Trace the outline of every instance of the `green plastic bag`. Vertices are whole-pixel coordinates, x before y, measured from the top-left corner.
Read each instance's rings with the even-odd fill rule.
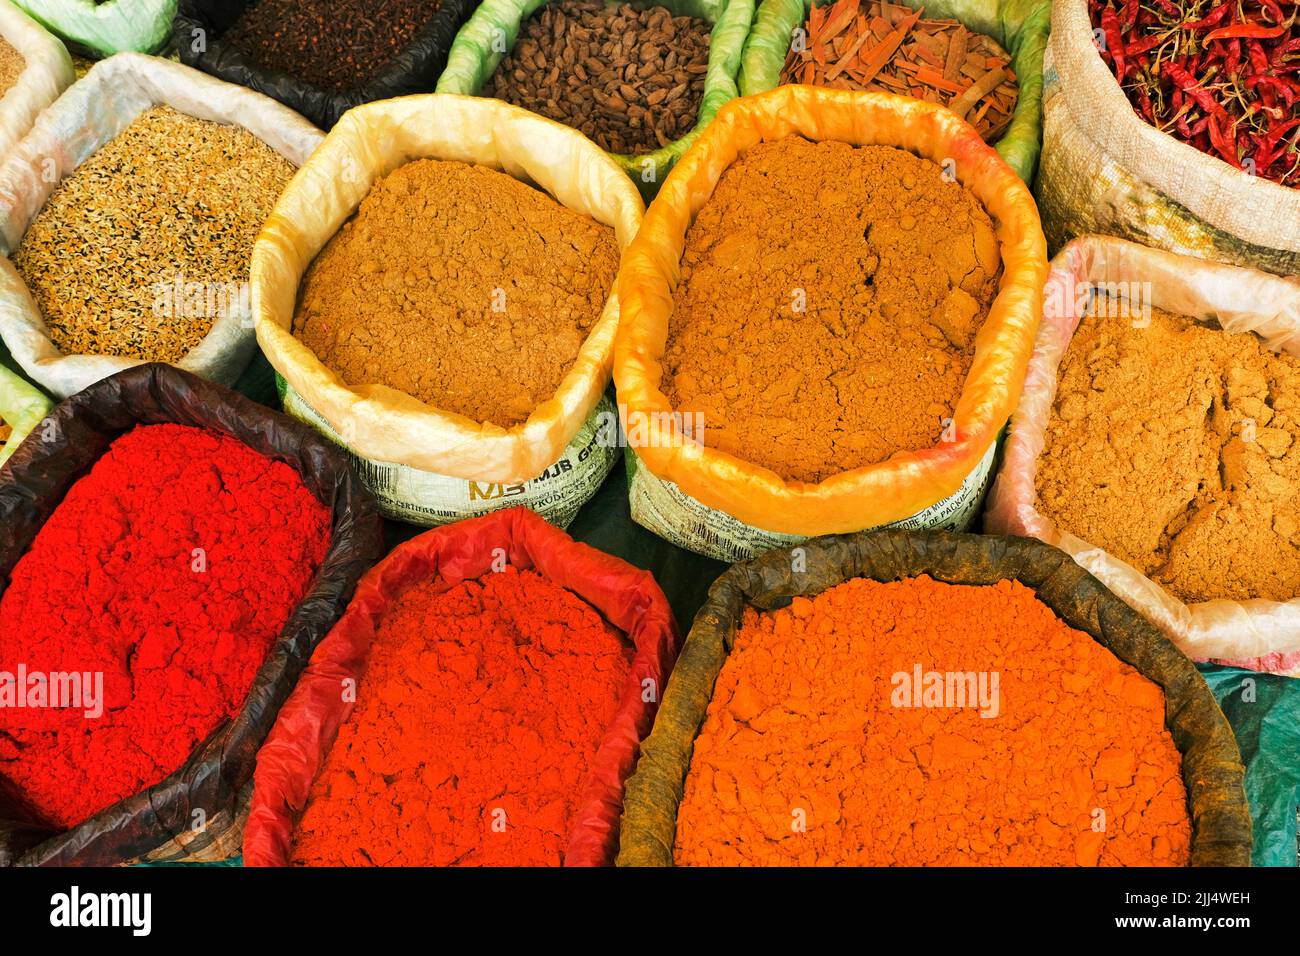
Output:
[[[1233,728],[1246,769],[1245,788],[1253,819],[1254,841],[1252,861],[1255,866],[1297,866],[1297,805],[1300,798],[1300,679],[1212,665],[1199,666]]]
[[[633,178],[646,200],[652,199],[664,177],[722,105],[738,95],[737,79],[742,53],[754,13],[754,0],[664,0],[660,2],[637,0],[630,5],[639,8],[663,6],[677,16],[695,16],[714,24],[704,91],[696,126],[685,136],[653,152],[636,155],[612,154],[616,162]],[[512,50],[522,24],[548,0],[484,0],[456,37],[449,54],[447,66],[438,83],[436,92],[477,95],[505,56],[501,49]]]
[[[39,423],[54,405],[43,393],[0,363],[0,421],[11,427],[12,431],[7,441],[0,443],[0,464],[4,463],[13,453],[25,438]]]
[[[98,57],[107,57],[120,52],[155,53],[169,42],[178,0],[109,0],[100,4],[92,0],[12,0],[15,4],[48,29],[66,41]]]
[[[1010,53],[1020,92],[1011,125],[998,143],[994,144],[1000,155],[1025,182],[1032,185],[1042,141],[1042,108],[1043,58],[1050,28],[1051,0],[894,0],[915,9],[923,6],[925,18],[958,20],[969,29],[991,37]],[[742,55],[739,88],[742,96],[762,92],[779,85],[780,75],[790,49],[792,32],[807,20],[813,0],[761,0]],[[834,0],[819,0],[816,5],[821,6]]]

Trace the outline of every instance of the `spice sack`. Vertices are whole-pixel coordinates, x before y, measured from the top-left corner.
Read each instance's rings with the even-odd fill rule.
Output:
[[[1092,233],[1118,236],[1152,247],[1285,275],[1300,273],[1300,192],[1233,166],[1151,126],[1139,117],[1096,48],[1087,0],[1053,0],[1051,35],[1045,59],[1043,154],[1036,191],[1049,246],[1055,251],[1075,237]]]
[[[632,519],[679,546],[730,562],[813,535],[888,526],[966,528],[979,510],[1003,427],[1016,399],[1032,344],[1046,263],[1043,239],[1028,189],[975,130],[938,106],[905,97],[785,85],[726,105],[667,180],[623,262],[618,291],[624,307],[613,370],[627,439]]]
[[[1042,137],[1042,61],[1050,25],[1050,0],[942,0],[923,4],[918,0],[900,0],[893,6],[921,9],[926,20],[956,20],[969,30],[990,37],[1011,55],[1011,65],[1018,91],[1011,123],[993,144],[999,154],[1026,183],[1033,183]],[[747,96],[777,87],[796,37],[803,43],[809,39],[794,32],[804,29],[813,6],[829,8],[830,0],[815,4],[805,0],[764,0],[759,4],[743,55],[739,83],[741,95]],[[891,38],[888,33],[881,41],[869,37],[858,49],[861,57],[869,56],[877,42],[888,44]],[[845,36],[846,44],[857,39],[853,36]]]
[[[54,101],[73,80],[74,75],[70,58],[65,47],[8,0],[0,0],[0,157],[4,156],[28,131],[39,112]]]
[[[399,546],[364,579],[343,618],[317,650],[259,755],[243,857],[247,865],[541,865],[610,866],[617,851],[623,786],[651,724],[680,643],[669,604],[650,574],[573,540],[526,509],[518,508],[432,530]]]
[[[0,864],[109,866],[135,861],[218,860],[237,854],[257,750],[316,645],[344,610],[360,577],[380,555],[383,529],[375,505],[341,452],[308,428],[228,390],[167,365],[134,367],[93,385],[59,405],[0,471],[0,656],[6,662],[8,705],[0,711]]]
[[[239,377],[256,347],[249,309],[246,258],[230,264],[219,282],[207,281],[213,255],[197,243],[200,235],[221,246],[237,231],[248,236],[246,256],[260,223],[240,220],[238,190],[252,181],[266,194],[280,188],[265,177],[252,180],[250,163],[281,165],[286,178],[319,144],[322,134],[295,113],[268,98],[167,61],[138,54],[122,54],[98,64],[42,114],[31,131],[0,165],[0,336],[27,375],[57,397],[66,397],[109,375],[152,359],[164,360],[206,378],[230,385]],[[20,271],[24,254],[33,257],[30,287]],[[207,196],[203,210],[178,213],[181,206]],[[60,327],[73,352],[59,348],[52,324]],[[173,181],[141,182],[141,168]],[[96,298],[104,283],[115,290],[112,302]],[[124,209],[123,188],[128,182],[135,191]],[[140,229],[139,216],[151,217],[154,229]],[[213,162],[212,169],[182,166],[194,162]],[[190,170],[183,182],[170,164]],[[23,245],[38,229],[45,238]],[[116,257],[117,267],[105,267],[104,257]],[[151,195],[164,201],[146,211]],[[122,262],[130,261],[136,271],[128,275]],[[58,318],[38,306],[38,296]],[[161,264],[169,256],[176,261],[170,269]]]
[[[156,53],[165,45],[171,31],[172,19],[176,11],[178,0],[43,0],[14,0],[17,4],[56,35],[96,57],[107,57],[120,52]]]
[[[605,394],[620,312],[614,285],[619,254],[639,227],[643,207],[635,188],[612,160],[577,132],[498,101],[440,94],[370,104],[348,113],[291,183],[255,245],[251,288],[258,341],[280,378],[284,408],[347,447],[389,517],[430,526],[519,504],[565,526],[603,481],[618,456],[617,417]]]
[[[445,65],[452,40],[473,9],[474,0],[406,0],[382,5],[332,0],[180,0],[173,30],[181,61],[224,80],[268,95],[290,107],[324,130],[331,129],[345,111],[360,104],[415,93],[432,92]]]
[[[736,76],[754,10],[754,0],[673,0],[627,4],[566,0],[484,0],[456,37],[437,92],[492,96],[509,101],[584,132],[613,155],[648,200],[653,196],[669,171],[724,103],[737,95]]]
[[[1037,541],[967,534],[891,531],[824,537],[735,566],[717,579],[687,638],[625,796],[618,865],[1243,866],[1250,864],[1252,833],[1241,760],[1231,728],[1193,664],[1158,631],[1061,552]]]
[[[1296,369],[1288,386],[1268,378],[1288,370],[1259,371],[1235,355],[1224,370],[1193,364],[1192,345],[1208,338],[1237,340],[1256,354],[1251,363],[1291,364],[1285,356],[1300,356],[1300,290],[1295,283],[1253,270],[1201,261],[1107,237],[1085,237],[1068,244],[1052,262],[1038,338],[985,518],[986,531],[1036,537],[1060,548],[1161,629],[1189,656],[1300,676],[1300,593],[1282,595],[1296,569],[1268,559],[1294,552],[1296,496],[1287,483],[1296,481],[1294,438]],[[1148,563],[1151,577],[1094,541],[1084,540],[1049,517],[1039,495],[1050,424],[1054,431],[1064,423],[1063,441],[1088,455],[1088,432],[1096,434],[1095,456],[1116,455],[1110,472],[1093,469],[1110,458],[1087,461],[1089,477],[1073,479],[1054,464],[1052,494],[1071,519],[1131,550],[1130,560]],[[1113,301],[1110,338],[1071,345],[1094,305]],[[1143,342],[1168,333],[1163,319],[1149,309],[1175,313],[1197,323],[1156,348],[1168,359],[1143,357]],[[1272,592],[1273,598],[1181,600],[1172,591],[1218,593],[1232,589]],[[1061,368],[1076,347],[1078,368],[1067,384],[1092,379],[1092,389],[1061,394]],[[1109,395],[1137,402],[1145,408],[1109,407],[1106,386],[1130,364],[1136,375],[1113,381]],[[1158,406],[1159,395],[1141,397],[1144,378],[1149,390],[1172,394],[1170,410]],[[1169,383],[1155,383],[1161,368],[1175,370]],[[1203,458],[1195,450],[1204,440],[1212,447]],[[1068,467],[1070,448],[1062,448],[1060,461]]]

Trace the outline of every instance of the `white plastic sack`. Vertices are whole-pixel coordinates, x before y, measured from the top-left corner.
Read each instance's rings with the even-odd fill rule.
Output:
[[[386,516],[428,525],[441,524],[515,504],[526,505],[556,524],[565,525],[605,478],[618,456],[607,427],[601,427],[599,407],[609,381],[621,305],[614,289],[555,394],[539,403],[524,422],[506,429],[443,410],[381,383],[347,383],[291,333],[300,283],[311,262],[352,215],[376,181],[412,159],[431,158],[481,165],[536,185],[561,204],[612,228],[621,251],[638,231],[644,208],[635,186],[613,159],[577,131],[498,100],[448,94],[395,97],[349,110],[286,189],[255,245],[252,267],[253,308],[260,347],[281,378],[285,411],[308,422],[348,449]],[[617,421],[612,409],[606,409],[606,421]]]
[[[1056,250],[1073,237],[1090,234],[1115,235],[1153,247],[1286,275],[1300,274],[1300,191],[1251,175],[1153,128],[1137,115],[1095,47],[1085,0],[1053,0],[1051,33],[1044,63],[1044,137],[1036,194],[1049,247]]]
[[[1019,404],[1004,449],[1004,459],[990,497],[984,525],[987,532],[1035,537],[1062,549],[1128,603],[1156,624],[1189,656],[1300,677],[1300,595],[1286,602],[1213,600],[1186,605],[1125,562],[1060,529],[1037,509],[1036,472],[1057,389],[1057,370],[1081,317],[1079,290],[1107,283],[1150,282],[1150,306],[1216,323],[1229,332],[1255,331],[1270,348],[1300,356],[1300,282],[1233,266],[1205,262],[1107,237],[1086,237],[1069,243],[1052,262],[1045,293],[1043,319]]]
[[[24,233],[60,181],[148,109],[161,104],[200,119],[237,125],[248,130],[296,166],[302,165],[324,136],[297,113],[269,98],[175,63],[137,54],[120,54],[98,64],[39,117],[32,130],[0,164],[0,336],[28,376],[62,399],[105,377],[143,362],[134,358],[97,355],[63,355],[55,346],[29,292],[9,258],[19,248]],[[226,385],[236,381],[256,348],[251,317],[244,308],[219,317],[203,340],[176,364],[187,370]]]
[[[110,56],[116,53],[132,51],[150,53],[159,51],[170,39],[172,23],[177,7],[177,0],[108,0],[99,4],[92,0],[16,0],[17,4],[52,32],[97,56]]]
[[[7,0],[0,0],[0,36],[26,59],[25,68],[15,85],[6,91],[0,91],[0,158],[4,157],[15,144],[29,131],[37,115],[60,95],[73,81],[74,75],[71,60],[65,46]]]

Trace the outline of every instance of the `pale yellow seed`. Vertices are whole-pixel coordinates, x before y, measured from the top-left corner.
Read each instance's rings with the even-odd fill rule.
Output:
[[[68,176],[56,189],[30,225],[14,260],[46,321],[53,343],[66,354],[101,354],[175,363],[205,336],[220,312],[211,308],[236,302],[237,289],[247,283],[252,244],[295,167],[243,128],[199,120],[164,106],[148,110]],[[222,295],[207,294],[189,302],[170,294],[177,281],[222,290]]]

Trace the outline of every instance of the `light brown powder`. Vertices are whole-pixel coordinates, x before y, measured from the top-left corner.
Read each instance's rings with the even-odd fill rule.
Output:
[[[1110,308],[1088,315],[1081,323],[1061,364],[1058,390],[1037,477],[1040,510],[1064,529],[1133,565],[1185,602],[1218,598],[1287,600],[1300,594],[1300,447],[1300,359],[1269,351],[1253,333],[1232,334],[1154,309],[1149,328]]]
[[[2,37],[0,37],[0,97],[16,84],[26,66],[26,62],[22,54]]]
[[[614,284],[620,258],[613,229],[566,208],[547,195],[501,172],[457,162],[418,160],[402,166],[375,184],[355,215],[325,247],[304,278],[294,323],[295,334],[350,385],[382,383],[444,410],[505,427],[523,422],[539,403],[553,395],[601,313]]]
[[[884,460],[897,452],[927,447],[939,440],[971,366],[974,339],[995,294],[1000,258],[992,222],[976,198],[960,184],[947,180],[938,165],[896,148],[813,142],[794,136],[754,147],[727,170],[687,233],[681,282],[675,292],[665,366],[665,390],[676,409],[703,414],[705,444],[771,469],[784,478],[815,482],[842,471]]]

